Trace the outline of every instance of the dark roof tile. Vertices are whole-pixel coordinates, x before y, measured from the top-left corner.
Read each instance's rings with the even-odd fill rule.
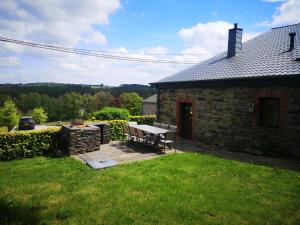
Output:
[[[225,52],[198,64],[183,70],[154,83],[184,82],[189,81],[219,80],[226,79],[260,77],[288,75],[300,75],[300,62],[295,60],[300,57],[300,24],[296,24],[272,29],[242,44],[244,45],[241,53],[233,57],[227,58],[227,53]],[[289,32],[296,32],[295,47],[292,51],[289,51]]]

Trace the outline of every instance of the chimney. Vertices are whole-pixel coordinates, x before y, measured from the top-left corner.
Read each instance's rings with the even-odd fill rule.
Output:
[[[295,39],[296,33],[295,32],[291,32],[290,34],[289,32],[290,40],[290,46],[289,51],[292,51],[294,48]]]
[[[232,57],[241,52],[242,48],[242,33],[243,29],[239,28],[237,23],[235,23],[234,26],[234,28],[230,29],[229,30],[228,44],[228,48],[227,57]]]

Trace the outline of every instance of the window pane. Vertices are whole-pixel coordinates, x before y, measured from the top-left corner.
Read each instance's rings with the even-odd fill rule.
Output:
[[[261,124],[262,126],[271,127],[278,127],[279,117],[280,104],[280,100],[275,98],[261,98]]]

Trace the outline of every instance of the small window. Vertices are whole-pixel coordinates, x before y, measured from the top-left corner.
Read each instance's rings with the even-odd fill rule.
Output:
[[[276,98],[260,98],[260,106],[261,110],[260,121],[260,125],[265,127],[278,128],[279,126],[280,105],[280,99]]]

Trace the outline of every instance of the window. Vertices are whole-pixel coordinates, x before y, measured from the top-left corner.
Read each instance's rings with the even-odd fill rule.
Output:
[[[260,125],[266,127],[276,128],[279,127],[279,123],[280,107],[280,99],[276,98],[260,98],[260,115]]]

